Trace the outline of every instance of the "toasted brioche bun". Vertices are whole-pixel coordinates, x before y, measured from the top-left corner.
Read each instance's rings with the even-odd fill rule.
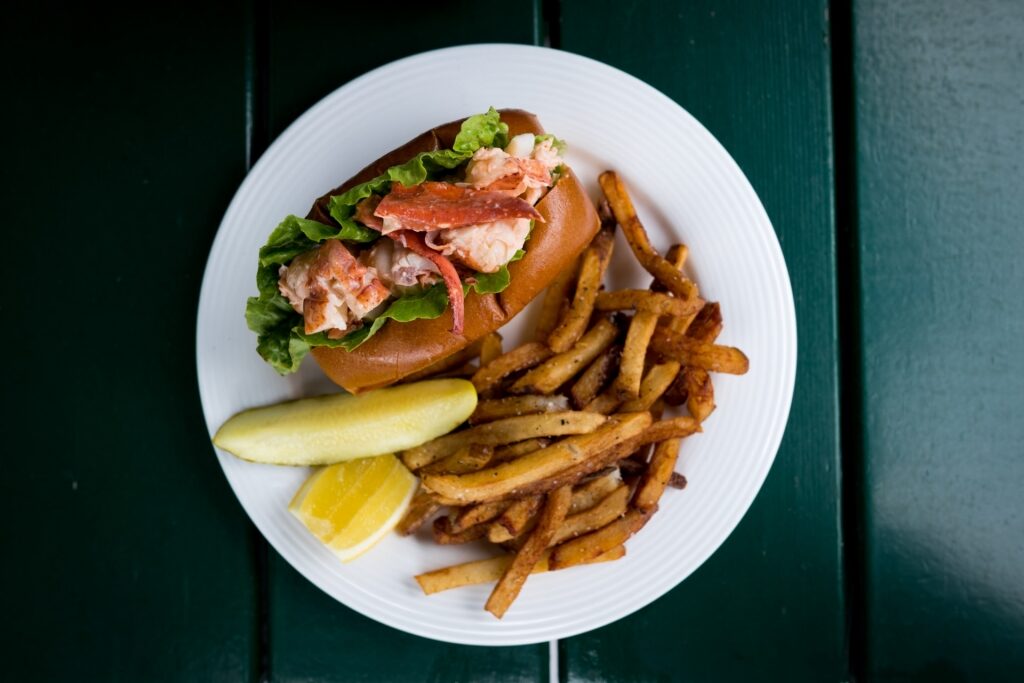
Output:
[[[387,322],[379,332],[353,351],[338,348],[314,347],[311,353],[328,377],[348,391],[355,393],[389,385],[449,355],[502,326],[518,313],[576,258],[597,232],[599,221],[591,201],[572,171],[568,170],[536,206],[544,221],[537,222],[525,247],[525,257],[508,265],[512,281],[502,293],[482,295],[472,292],[465,298],[465,331],[460,335],[451,334],[452,314],[450,307],[441,317],[430,320],[422,319],[404,323]],[[418,153],[451,147],[462,124],[461,120],[442,125],[419,136],[368,166],[344,184],[319,198],[307,217],[328,224],[334,224],[328,213],[328,198],[375,177],[391,166],[402,163]],[[501,120],[509,125],[509,137],[526,132],[542,134],[544,130],[534,115],[520,110],[500,110]]]

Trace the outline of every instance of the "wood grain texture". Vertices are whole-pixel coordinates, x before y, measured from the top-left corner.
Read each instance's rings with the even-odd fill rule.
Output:
[[[638,3],[563,1],[562,47],[615,65],[661,89],[695,115],[728,149],[757,190],[778,233],[790,271],[796,302],[800,347],[796,388],[788,430],[772,471],[754,505],[731,537],[701,569],[662,599],[614,625],[562,642],[564,678],[569,681],[747,681],[751,680],[836,681],[846,678],[839,511],[839,472],[834,228],[832,195],[829,51],[825,2],[769,3],[738,2]],[[728,302],[722,304],[728,326]]]
[[[535,27],[533,3],[522,3],[497,11],[493,6],[467,2],[436,4],[402,4],[393,8],[397,14],[381,26],[386,17],[378,6],[321,2],[315,10],[277,2],[270,8],[269,113],[271,135],[277,135],[304,110],[344,83],[390,61],[426,50],[470,42],[533,42]],[[408,681],[446,683],[486,681],[531,682],[548,678],[548,645],[501,648],[489,648],[449,645],[408,635],[359,615],[318,590],[271,550],[270,573],[270,672],[273,681]],[[334,27],[345,38],[340,42],[329,38],[327,27]],[[311,188],[311,199],[324,188]]]
[[[244,175],[242,7],[234,2],[173,13],[144,3],[118,9],[62,3],[6,5],[0,25],[0,66],[4,86],[2,182],[8,250],[5,262],[5,295],[4,473],[0,480],[4,558],[0,570],[5,681],[246,681],[254,672],[255,604],[250,526],[222,475],[204,428],[197,391],[194,350],[196,305],[207,252],[224,208]]]
[[[877,681],[1017,681],[1024,667],[1024,521],[1022,514],[1024,421],[1019,412],[1024,393],[1024,268],[1020,267],[1024,249],[1024,167],[1020,162],[1024,141],[1024,5],[1014,1],[951,2],[859,0],[854,3],[857,149],[863,324],[867,570],[867,679]]]

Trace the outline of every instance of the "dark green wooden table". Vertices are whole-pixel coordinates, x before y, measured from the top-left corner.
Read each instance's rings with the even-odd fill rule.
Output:
[[[621,622],[557,644],[559,681],[1012,681],[1024,673],[1024,167],[1024,4],[1014,1],[708,2],[539,1],[493,5],[467,2],[374,4],[229,2],[205,7],[135,5],[128,9],[45,3],[4,8],[0,36],[5,103],[3,184],[8,234],[4,399],[7,468],[2,479],[4,681],[551,681],[549,646],[490,649],[439,644],[381,626],[328,599],[267,548],[232,496],[205,437],[194,373],[194,319],[205,257],[223,211],[250,164],[287,124],[326,93],[375,66],[419,51],[473,41],[545,44],[598,58],[652,83],[697,116],[734,156],[757,190],[777,230],[791,273],[798,312],[800,359],[790,425],[771,475],[740,527],[701,569],[665,597]]]

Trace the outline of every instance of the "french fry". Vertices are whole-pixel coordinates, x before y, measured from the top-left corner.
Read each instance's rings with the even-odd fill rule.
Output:
[[[741,375],[749,370],[749,361],[743,352],[736,348],[732,347],[700,342],[662,327],[656,329],[650,341],[650,348],[664,357],[676,360],[687,366],[700,368],[710,371]]]
[[[614,225],[602,227],[584,252],[582,257],[580,270],[573,301],[561,322],[548,337],[547,344],[554,353],[561,353],[568,350],[583,334],[589,322],[604,273],[610,260],[614,243]]]
[[[658,314],[645,311],[638,311],[633,317],[629,327],[622,355],[619,373],[614,381],[613,386],[617,397],[623,401],[628,401],[638,398],[647,348],[658,322]]]
[[[473,413],[469,418],[469,424],[475,425],[507,417],[550,412],[565,411],[570,409],[568,397],[562,396],[521,395],[497,399],[489,399],[480,401]]]
[[[479,359],[480,367],[483,367],[502,355],[502,338],[500,334],[496,332],[491,332],[482,339],[479,354]]]
[[[700,368],[684,367],[680,375],[681,381],[687,395],[686,402],[690,415],[699,422],[704,421],[715,408],[713,383],[707,371]]]
[[[638,398],[625,403],[620,407],[621,412],[633,412],[649,410],[664,393],[673,382],[680,369],[680,363],[673,361],[664,362],[651,367],[641,381]]]
[[[500,447],[495,449],[489,464],[496,464],[514,459],[548,446],[552,443],[552,439],[548,438],[533,438]]]
[[[704,304],[702,300],[696,297],[692,299],[683,299],[647,290],[631,289],[610,291],[603,291],[599,293],[595,301],[595,310],[607,312],[627,310],[644,311],[664,316],[672,316],[682,318],[693,316],[699,312]]]
[[[480,395],[484,396],[495,389],[505,377],[519,371],[531,368],[543,362],[554,354],[545,344],[535,342],[522,345],[500,356],[478,370],[473,376],[471,380]]]
[[[615,471],[611,471],[606,474],[594,478],[580,484],[574,489],[569,511],[569,515],[574,515],[594,506],[619,486],[621,482]]]
[[[567,483],[573,483],[590,474],[619,461],[649,444],[673,438],[684,438],[700,431],[700,424],[690,417],[685,416],[655,422],[644,429],[641,433],[590,456],[578,464],[564,469],[553,475],[539,481],[535,481],[523,487],[523,492],[537,493],[551,490]],[[460,504],[459,500],[449,500],[439,495],[442,504]],[[647,413],[618,414],[617,418],[636,415],[650,415]]]
[[[595,530],[604,526],[619,518],[626,513],[631,490],[626,484],[621,484],[594,506],[584,511],[566,517],[563,523],[558,529],[550,544],[555,545]]]
[[[422,468],[420,473],[451,474],[463,474],[481,469],[488,465],[492,459],[494,448],[477,444],[470,444],[462,447],[450,455]]]
[[[529,575],[548,547],[558,528],[565,518],[571,499],[571,487],[564,486],[548,494],[546,502],[537,525],[524,545],[519,551],[498,582],[487,601],[485,609],[500,619],[518,595]]]
[[[548,287],[545,291],[541,306],[541,310],[537,319],[535,337],[537,341],[545,342],[551,333],[559,323],[564,310],[568,308],[570,295],[573,285],[576,281],[580,266],[581,258],[576,258],[571,267],[562,271]]]
[[[599,414],[608,415],[616,411],[621,402],[614,387],[609,387],[584,407],[585,412],[594,412]]]
[[[490,558],[468,562],[420,574],[415,577],[423,592],[427,595],[465,586],[494,582],[500,579],[511,563],[514,557],[511,553]],[[617,546],[586,564],[609,562],[625,557],[626,552],[625,546]],[[545,551],[532,570],[531,575],[549,571],[548,564],[550,549]]]
[[[723,320],[718,302],[711,302],[703,305],[686,331],[686,337],[705,343],[711,343],[720,335],[723,325]]]
[[[418,381],[457,369],[465,366],[473,359],[479,356],[483,341],[479,340],[458,351],[404,378],[401,382],[406,383]]]
[[[514,539],[528,529],[531,520],[540,508],[544,497],[540,495],[533,495],[513,501],[491,524],[488,530],[488,539],[493,543],[502,543]]]
[[[498,516],[511,505],[511,501],[491,501],[461,508],[453,517],[450,524],[450,532],[458,533],[476,525],[488,522]]]
[[[687,480],[685,476],[678,472],[672,472],[668,484],[669,487],[681,490],[686,488],[687,484]]]
[[[653,512],[656,508],[661,497],[673,474],[682,439],[672,438],[657,444],[647,468],[640,480],[633,497],[633,506],[642,512]]]
[[[706,419],[715,408],[713,383],[706,369],[694,367],[685,367],[679,375],[680,393],[685,392],[688,412],[699,421]],[[686,336],[704,343],[713,343],[722,330],[723,322],[719,304],[715,302],[706,304],[698,314],[686,332]]]
[[[682,244],[674,244],[668,251],[665,258],[673,267],[682,272],[688,253],[688,248]],[[667,324],[669,328],[678,333],[685,333],[699,311],[699,309],[691,312],[687,315],[679,317],[673,317],[669,319]],[[668,290],[655,278],[650,285],[651,290],[657,292],[664,292]],[[679,405],[680,402],[672,405]]]
[[[582,411],[561,411],[550,413],[504,418],[440,437],[420,446],[402,451],[401,457],[406,466],[415,471],[470,445],[498,446],[537,437],[587,434],[606,422],[604,416]]]
[[[677,243],[671,246],[665,255],[665,259],[682,273],[689,254],[688,248],[685,244]],[[654,277],[649,287],[651,291],[662,293],[668,291],[666,287]]]
[[[555,546],[549,558],[549,569],[560,569],[588,562],[622,544],[645,524],[650,515],[631,508],[623,517],[597,530]]]
[[[508,390],[513,393],[533,393],[546,394],[550,393],[569,380],[583,369],[612,344],[618,334],[618,329],[610,320],[602,318],[589,330],[568,350],[556,355],[530,371],[514,383]]]
[[[452,525],[452,521],[448,516],[443,516],[435,519],[433,526],[433,536],[436,543],[443,545],[463,544],[478,540],[482,538],[486,535],[487,527],[483,524],[479,524],[465,529],[461,531],[455,531]]]
[[[590,363],[587,368],[573,385],[570,391],[575,408],[583,410],[603,390],[621,353],[621,346],[611,346]]]
[[[424,594],[428,595],[464,586],[481,584],[497,581],[511,563],[513,555],[500,555],[491,558],[472,561],[435,570],[414,576]],[[535,571],[547,571],[547,553],[535,566]],[[538,569],[541,565],[544,569]]]
[[[464,475],[424,475],[423,486],[437,494],[440,498],[462,504],[498,499],[529,490],[529,486],[580,464],[641,434],[651,423],[650,413],[631,413],[604,424],[591,433],[568,437],[547,447],[506,463]]]
[[[688,279],[671,263],[657,254],[651,244],[648,236],[639,219],[623,182],[614,171],[606,171],[599,176],[599,183],[615,217],[640,265],[664,285],[671,292],[682,299],[691,299],[697,297],[697,289],[693,282]]]
[[[401,535],[406,536],[414,533],[431,517],[441,508],[434,496],[420,488],[414,496],[405,515],[396,527],[396,531]]]

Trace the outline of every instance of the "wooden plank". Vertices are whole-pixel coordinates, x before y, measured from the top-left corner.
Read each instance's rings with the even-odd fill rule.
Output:
[[[528,3],[502,9],[470,2],[395,6],[396,17],[374,5],[327,5],[312,12],[283,2],[271,7],[269,85],[271,134],[279,134],[288,123],[329,92],[367,71],[390,61],[426,50],[470,42],[532,42],[535,30],[532,6]],[[270,566],[270,670],[273,681],[311,681],[343,679],[347,681],[536,681],[548,678],[548,645],[507,648],[485,648],[444,644],[408,635],[361,616],[319,591],[272,551]]]
[[[799,367],[789,427],[771,474],[750,512],[722,548],[688,580],[649,607],[611,626],[562,642],[564,678],[569,681],[748,680],[839,681],[846,675],[840,534],[835,277],[829,93],[830,63],[826,2],[770,3],[690,1],[676,4],[562,1],[561,46],[622,68],[667,93],[703,122],[732,154],[757,190],[779,235],[791,275],[798,313]]]
[[[1,572],[5,680],[243,681],[254,674],[255,642],[251,528],[223,477],[206,434],[197,393],[194,348],[196,305],[208,248],[225,207],[244,174],[242,6],[224,2],[174,13],[142,2],[122,8],[48,3],[6,6],[0,26],[0,61],[5,100],[1,115],[4,132],[5,283],[5,471],[0,479],[4,556]]]
[[[860,0],[854,3],[857,180],[863,317],[862,329],[867,593],[865,679],[874,681],[1019,680],[1024,664],[1024,522],[1021,514],[1024,428],[1018,407],[1024,394],[1024,271],[1019,263],[1024,250],[1024,167],[1019,160],[1024,143],[1024,5],[1015,1],[952,2]]]

